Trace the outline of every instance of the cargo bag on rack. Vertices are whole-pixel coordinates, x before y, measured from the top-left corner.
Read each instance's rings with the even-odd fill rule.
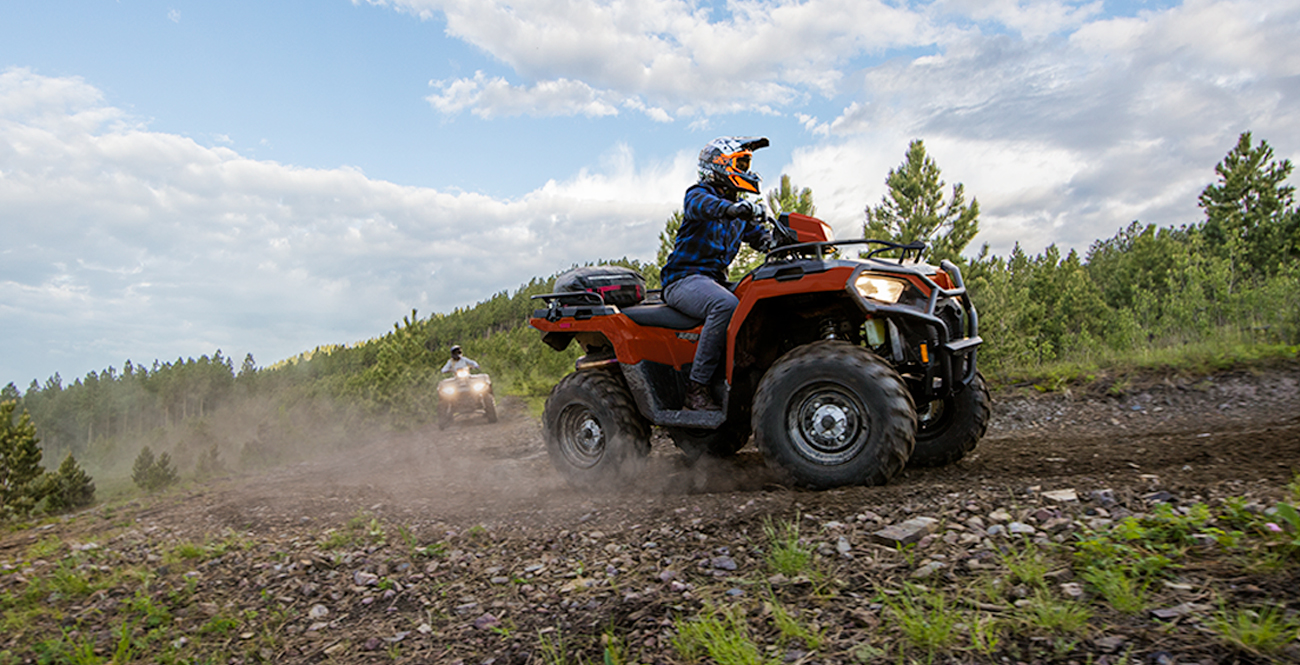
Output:
[[[588,292],[600,295],[606,304],[621,307],[626,307],[638,304],[645,296],[645,279],[635,270],[619,266],[591,266],[572,269],[557,277],[554,288],[555,292]]]

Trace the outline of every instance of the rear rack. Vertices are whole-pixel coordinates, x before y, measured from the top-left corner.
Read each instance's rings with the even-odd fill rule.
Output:
[[[573,318],[579,320],[584,320],[599,316],[607,316],[619,313],[618,307],[606,305],[603,298],[599,294],[588,292],[559,292],[530,296],[534,300],[544,300],[548,306],[544,309],[534,309],[533,318],[542,318],[553,322],[565,318]]]

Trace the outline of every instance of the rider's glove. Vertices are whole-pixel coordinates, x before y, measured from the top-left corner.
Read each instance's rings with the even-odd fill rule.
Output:
[[[742,199],[730,205],[727,209],[725,215],[730,218],[743,218],[748,219],[753,217],[755,208],[753,203]]]
[[[760,239],[756,249],[765,253],[769,252],[776,248],[777,242],[771,233],[765,233],[763,237]]]

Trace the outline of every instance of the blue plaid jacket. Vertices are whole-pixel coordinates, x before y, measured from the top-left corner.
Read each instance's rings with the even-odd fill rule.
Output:
[[[768,230],[748,219],[728,219],[724,212],[734,202],[722,195],[712,183],[699,183],[687,189],[685,194],[683,220],[677,234],[674,248],[661,272],[661,282],[664,287],[678,280],[693,274],[703,274],[722,284],[727,284],[727,269],[739,250],[741,240],[757,248],[768,235]]]

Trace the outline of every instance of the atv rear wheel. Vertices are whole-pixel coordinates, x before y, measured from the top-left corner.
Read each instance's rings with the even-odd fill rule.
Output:
[[[973,382],[959,393],[918,406],[917,410],[918,424],[915,449],[908,461],[908,466],[923,467],[943,466],[958,461],[975,448],[987,429],[991,411],[989,393],[981,375],[977,372]]]
[[[543,415],[543,431],[549,456],[553,464],[576,488],[606,489],[617,486],[624,476],[629,463],[643,459],[649,454],[650,427],[636,409],[634,400],[620,377],[607,371],[587,370],[569,374],[556,385],[547,399]]]
[[[724,458],[734,456],[748,441],[751,434],[751,424],[746,420],[730,420],[719,428],[714,430],[671,427],[666,429],[670,437],[683,453],[688,466],[693,464],[701,457],[706,455],[711,457]]]
[[[756,443],[770,467],[801,486],[817,490],[846,485],[876,485],[886,483],[902,469],[913,449],[916,423],[912,399],[901,377],[884,361],[866,349],[843,341],[819,341],[794,349],[779,359],[762,378],[754,400],[753,423]]]

